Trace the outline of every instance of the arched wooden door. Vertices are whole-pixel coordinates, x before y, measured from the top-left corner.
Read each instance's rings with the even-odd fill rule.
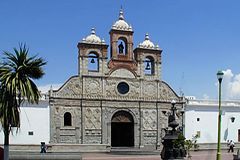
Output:
[[[132,116],[129,112],[123,111],[117,111],[113,116],[111,122],[111,146],[114,147],[130,147],[134,146],[134,121]]]

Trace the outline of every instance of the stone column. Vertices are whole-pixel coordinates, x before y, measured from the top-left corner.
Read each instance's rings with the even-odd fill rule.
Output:
[[[142,148],[145,146],[142,144],[144,144],[143,140],[144,142],[143,135],[143,120],[142,116],[143,116],[141,108],[141,104],[139,101],[139,117],[140,115],[139,120],[139,132],[140,130],[139,137],[139,147]]]
[[[56,133],[57,143],[61,143],[60,140],[60,127],[56,127]]]
[[[107,122],[107,146],[110,147],[111,147],[111,122]]]
[[[102,142],[103,144],[107,144],[108,142],[108,127],[107,123],[106,110],[104,106],[102,109]]]
[[[79,140],[81,140],[80,133],[80,127],[76,127],[75,130],[75,136],[76,142],[78,145],[81,141]]]

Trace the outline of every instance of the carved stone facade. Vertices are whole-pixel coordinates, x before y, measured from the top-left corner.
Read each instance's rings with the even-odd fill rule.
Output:
[[[179,109],[182,105],[182,101],[170,87],[169,85],[161,80],[161,56],[162,50],[151,42],[147,34],[144,40],[137,48],[133,50],[133,29],[124,19],[122,10],[120,12],[119,19],[112,27],[110,31],[110,43],[111,50],[110,59],[107,63],[107,51],[108,45],[96,35],[94,28],[91,34],[78,43],[79,55],[79,74],[70,78],[66,82],[59,90],[54,91],[50,91],[50,116],[51,132],[50,141],[52,145],[69,144],[73,144],[77,147],[85,145],[95,145],[93,149],[97,149],[97,145],[107,149],[116,146],[120,147],[124,146],[133,147],[151,147],[157,150],[161,144],[161,139],[163,136],[163,130],[167,125],[167,114],[171,107],[171,101],[175,100]],[[125,50],[118,50],[119,41],[124,44]],[[93,71],[94,64],[96,68]]]

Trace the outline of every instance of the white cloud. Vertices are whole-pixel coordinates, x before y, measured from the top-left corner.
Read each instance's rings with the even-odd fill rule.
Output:
[[[38,88],[41,92],[42,93],[47,93],[50,89],[52,85],[52,89],[55,90],[59,89],[63,84],[45,84],[47,85],[38,86]]]
[[[238,74],[234,75],[231,70],[232,69],[228,69],[222,72],[224,72],[224,75],[222,83],[222,90],[223,98],[226,99],[240,99],[240,74]]]

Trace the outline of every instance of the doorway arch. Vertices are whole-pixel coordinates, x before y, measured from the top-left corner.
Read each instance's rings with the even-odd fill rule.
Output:
[[[114,147],[133,147],[134,145],[134,121],[133,117],[129,112],[125,111],[118,111],[112,116],[111,123],[111,146]]]

